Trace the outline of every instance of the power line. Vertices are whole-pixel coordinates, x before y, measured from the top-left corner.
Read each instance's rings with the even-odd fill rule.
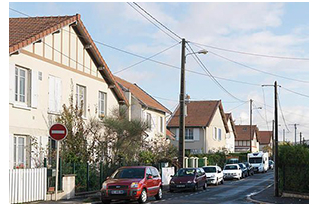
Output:
[[[265,121],[267,126],[267,130],[269,131],[269,128],[267,119],[264,118],[259,111],[260,110],[256,110],[259,116]],[[252,104],[257,108],[258,108],[254,103]]]
[[[283,89],[290,92],[301,96],[308,97],[309,99],[309,96],[301,93],[296,92],[292,90],[288,89],[284,87],[280,87]]]
[[[191,42],[192,43],[196,45],[206,46],[207,47],[218,50],[230,52],[235,53],[246,55],[256,56],[270,58],[284,59],[295,60],[309,60],[309,58],[293,57],[278,56],[270,55],[261,54],[248,52],[234,50],[222,48],[220,47],[212,46],[199,43]]]
[[[171,38],[176,41],[179,42],[179,40],[178,40],[165,31],[149,19],[143,14],[139,11],[132,5],[128,2],[126,3],[128,4],[136,11],[140,14],[151,23],[156,27],[159,29]],[[133,3],[139,7],[139,8],[145,12],[146,12],[146,11],[142,9],[139,5],[133,2]]]
[[[159,24],[170,32],[174,35],[181,40],[182,38],[174,32],[159,21],[150,14],[139,5],[137,3],[133,2],[133,4],[134,4],[140,8],[140,9],[154,20]]]
[[[239,62],[226,57],[218,54],[214,52],[208,50],[209,52],[210,53],[218,57],[226,60],[233,63],[249,69],[262,73],[273,76],[278,77],[289,80],[294,81],[305,83],[309,83],[309,81],[307,81],[291,78],[280,75],[279,75],[265,71],[258,69],[255,68]],[[204,49],[203,47],[196,45],[194,45],[202,49]]]
[[[192,52],[192,57],[194,54],[197,60],[198,60],[200,64],[199,64],[201,67],[211,78],[222,90],[235,99],[243,102],[246,102],[238,98],[232,94],[222,86],[210,72],[203,63],[194,51],[188,42],[187,41],[187,45],[188,45]]]
[[[235,109],[249,102],[250,101],[246,101],[237,106],[227,111],[231,112]]]
[[[143,60],[133,64],[120,70],[113,72],[115,74],[122,72],[131,68],[139,64],[151,59],[152,58],[164,52],[165,52],[170,49],[174,47],[179,44],[181,43],[179,42],[175,44],[174,45],[169,47],[170,48],[166,48],[166,49],[159,52],[147,58],[143,59]]]

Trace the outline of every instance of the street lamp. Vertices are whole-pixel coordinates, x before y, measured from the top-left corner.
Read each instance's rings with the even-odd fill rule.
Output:
[[[181,76],[180,95],[180,115],[179,120],[180,118],[179,129],[179,151],[178,162],[180,163],[180,167],[184,167],[185,147],[185,72],[186,56],[192,54],[206,54],[209,52],[206,50],[201,50],[197,52],[189,53],[185,55],[185,44],[186,42],[184,38],[182,40],[182,46],[181,65]]]

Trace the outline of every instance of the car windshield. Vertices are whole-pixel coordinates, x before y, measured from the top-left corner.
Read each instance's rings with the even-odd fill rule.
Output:
[[[203,167],[204,171],[207,173],[216,173],[216,167]]]
[[[255,158],[249,158],[249,162],[252,163],[262,163],[262,158],[261,157],[257,157]]]
[[[144,168],[124,168],[117,170],[111,177],[114,179],[125,179],[140,178],[144,178],[144,174],[145,170]]]
[[[224,169],[225,170],[236,170],[239,168],[235,165],[226,165]]]
[[[241,169],[244,169],[245,168],[244,164],[240,163],[239,165]]]
[[[195,169],[180,169],[176,174],[177,177],[192,176],[194,176],[196,171]]]

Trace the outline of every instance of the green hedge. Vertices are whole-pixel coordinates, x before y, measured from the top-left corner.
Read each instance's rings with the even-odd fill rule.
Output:
[[[279,188],[280,192],[305,193],[309,193],[309,147],[305,145],[294,145],[286,144],[279,146],[278,152],[278,156],[279,162],[278,160],[279,176]]]

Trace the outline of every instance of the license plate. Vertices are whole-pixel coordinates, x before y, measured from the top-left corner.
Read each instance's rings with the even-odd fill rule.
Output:
[[[177,187],[185,187],[185,185],[177,185]]]
[[[112,189],[111,194],[124,194],[124,191],[122,190],[113,190]]]

